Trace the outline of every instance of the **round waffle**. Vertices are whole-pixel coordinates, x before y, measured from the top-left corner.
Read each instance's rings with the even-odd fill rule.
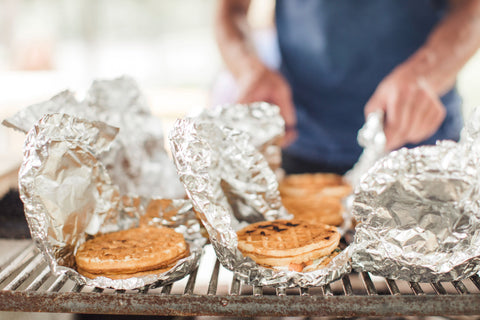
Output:
[[[314,194],[342,198],[348,195],[351,191],[351,186],[344,182],[342,176],[331,173],[309,173],[305,174],[295,174],[285,177],[279,184],[279,190],[282,196],[282,197],[291,196],[296,197],[310,195]]]
[[[313,223],[327,224],[332,225],[339,226],[344,222],[343,217],[343,213],[344,209],[341,202],[342,198],[351,193],[351,186],[344,182],[342,176],[331,173],[309,173],[305,174],[296,174],[287,176],[279,185],[279,189],[284,207],[298,219]]]
[[[322,224],[311,224],[298,220],[276,220],[258,222],[250,225],[237,232],[238,238],[238,249],[244,253],[252,253],[258,255],[273,257],[281,257],[294,256],[309,253],[314,250],[326,254],[330,253],[338,244],[340,235],[335,227]]]
[[[82,270],[86,275],[117,275],[126,274],[132,276],[140,272],[146,272],[161,269],[167,269],[172,266],[180,259],[188,255],[188,247],[183,236],[172,229],[163,227],[161,228],[149,226],[109,233],[97,236],[92,239],[87,241],[80,246],[76,253],[75,258],[78,269],[81,274]]]
[[[315,195],[311,196],[297,197],[282,197],[282,203],[289,213],[293,214],[295,218],[301,220],[316,224],[325,224],[337,226],[341,225],[344,221],[342,216],[344,209],[340,201],[335,197],[320,197]]]

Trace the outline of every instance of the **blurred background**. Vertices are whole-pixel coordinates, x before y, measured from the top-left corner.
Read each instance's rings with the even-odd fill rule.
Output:
[[[2,120],[25,106],[46,100],[62,90],[69,89],[81,95],[85,93],[93,79],[114,78],[123,75],[130,75],[135,79],[146,96],[153,113],[165,120],[165,131],[176,118],[209,106],[230,100],[233,81],[222,69],[222,62],[215,43],[213,29],[215,0],[81,0],[0,0],[0,116]],[[274,0],[253,0],[249,18],[256,31],[257,44],[265,60],[269,60],[274,65],[278,62],[272,30]],[[480,105],[480,92],[478,88],[480,72],[480,58],[478,54],[466,65],[459,78],[459,86],[464,98],[466,115],[474,105]],[[1,126],[0,131],[0,168],[9,168],[8,162],[16,163],[19,159],[9,160],[21,155],[20,150],[24,134],[18,134]]]
[[[161,0],[62,0],[0,0],[0,116],[2,120],[28,105],[46,100],[62,90],[68,89],[84,95],[93,79],[105,79],[128,75],[135,79],[146,96],[153,113],[165,120],[165,131],[176,118],[228,99],[227,95],[216,93],[228,91],[232,81],[226,74],[221,72],[222,64],[215,42],[213,32],[214,0],[181,0],[177,1]],[[21,147],[24,136],[0,125],[0,174],[16,164],[21,156]],[[272,14],[274,2],[270,0],[258,0],[253,2],[249,19],[259,32],[260,44],[267,47],[272,38],[270,32],[262,39],[262,30],[271,30]],[[218,78],[227,85],[223,88],[215,86]],[[212,90],[218,98],[210,99]]]
[[[46,100],[62,90],[69,89],[81,95],[85,93],[92,80],[113,78],[123,75],[129,75],[135,79],[146,96],[153,113],[164,120],[166,132],[176,118],[212,105],[223,103],[231,99],[234,82],[222,69],[222,62],[215,43],[213,29],[215,0],[81,0],[0,0],[0,116],[2,120],[28,105]],[[260,52],[271,65],[279,64],[272,30],[274,0],[253,0],[249,18],[256,31],[256,42]],[[465,115],[480,102],[479,78],[480,74],[480,57],[478,53],[466,66],[459,76],[459,87],[464,99]],[[0,126],[0,174],[19,162],[24,135]]]

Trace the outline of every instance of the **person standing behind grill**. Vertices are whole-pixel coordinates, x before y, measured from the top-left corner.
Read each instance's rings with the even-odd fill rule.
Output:
[[[365,115],[379,109],[385,111],[385,132],[387,139],[387,149],[392,150],[404,146],[410,147],[421,144],[434,144],[437,139],[458,140],[463,121],[461,111],[461,100],[455,87],[457,73],[480,46],[480,0],[277,0],[275,11],[277,35],[282,62],[279,71],[269,68],[260,60],[250,39],[251,30],[246,17],[250,0],[218,0],[216,16],[216,37],[222,57],[235,79],[239,90],[238,102],[267,101],[278,105],[285,121],[287,146],[283,150],[282,161],[286,173],[327,172],[345,173],[358,159],[361,149],[356,140],[357,132],[365,121]]]

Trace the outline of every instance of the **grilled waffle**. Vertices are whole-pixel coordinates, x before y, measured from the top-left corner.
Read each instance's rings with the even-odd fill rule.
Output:
[[[112,278],[125,278],[132,277],[139,273],[155,271],[159,273],[165,271],[170,268],[180,259],[190,254],[184,236],[169,228],[145,227],[140,227],[101,235],[97,236],[81,245],[77,251],[75,258],[77,266],[79,272],[90,278],[97,276],[109,276]]]
[[[344,209],[342,205],[341,200],[351,192],[351,188],[343,179],[340,175],[329,173],[317,173],[313,174],[300,174],[290,175],[280,182],[279,189],[282,199],[283,204],[288,211],[293,214],[296,219],[300,219],[312,223],[316,223],[340,226],[343,222],[343,213]]]
[[[337,197],[325,197],[314,195],[309,196],[299,197],[286,197],[282,198],[282,203],[289,213],[293,214],[296,219],[316,224],[325,224],[337,226],[341,225],[343,222],[343,218],[342,214],[344,210],[343,206]]]
[[[295,174],[287,176],[279,183],[279,190],[283,198],[284,197],[301,197],[311,195],[335,197],[340,199],[348,195],[351,191],[351,186],[344,182],[342,176],[331,173],[309,173],[307,174]]]
[[[298,220],[277,220],[273,221],[264,221],[252,224],[237,232],[238,238],[238,249],[246,256],[251,258],[257,263],[268,267],[298,265],[306,265],[311,264],[313,260],[328,256],[337,248],[340,239],[340,235],[335,227],[322,224],[311,224]]]

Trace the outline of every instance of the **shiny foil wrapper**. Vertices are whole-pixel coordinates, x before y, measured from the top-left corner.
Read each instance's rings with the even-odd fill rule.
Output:
[[[281,287],[310,286],[324,285],[339,278],[350,270],[347,251],[342,252],[324,269],[304,273],[275,269],[269,269],[258,265],[251,259],[243,256],[237,247],[238,241],[236,231],[249,224],[257,221],[291,218],[282,205],[275,175],[262,155],[251,142],[249,135],[242,131],[219,125],[216,121],[209,121],[197,118],[185,118],[177,121],[171,131],[169,137],[172,152],[180,179],[183,183],[187,192],[207,231],[218,258],[224,267],[235,272],[239,278],[252,285]]]
[[[225,126],[239,130],[248,133],[250,137],[250,142],[260,151],[274,171],[280,170],[281,164],[281,149],[280,144],[285,132],[285,123],[277,106],[266,102],[255,102],[248,104],[230,104],[217,106],[211,109],[205,109],[199,116],[200,119],[207,121],[212,121],[221,126]]]
[[[94,122],[64,114],[50,114],[44,116],[28,133],[25,141],[23,162],[19,172],[19,188],[32,238],[44,256],[54,274],[65,274],[78,283],[99,287],[119,289],[130,289],[139,288],[147,285],[156,286],[182,278],[197,267],[199,259],[205,239],[200,235],[200,225],[194,214],[190,200],[173,200],[121,195],[120,188],[113,182],[106,167],[103,163],[101,155],[108,151],[119,129],[98,121]],[[74,256],[77,249],[88,237],[96,234],[123,230],[145,224],[170,227],[183,234],[190,245],[191,255],[180,260],[173,268],[162,274],[118,280],[101,277],[89,279],[76,272]]]
[[[26,133],[32,128],[34,124],[46,114],[59,113],[67,114],[93,121],[101,121],[113,126],[120,128],[117,138],[111,143],[108,151],[99,155],[111,178],[118,187],[122,195],[130,194],[151,197],[176,198],[183,198],[185,194],[183,187],[179,181],[175,168],[165,149],[163,129],[160,119],[154,117],[150,112],[143,95],[134,80],[127,76],[112,80],[94,81],[89,90],[84,100],[78,101],[73,93],[69,91],[63,91],[47,101],[28,107],[2,122],[6,125]],[[168,183],[157,183],[160,181],[168,181]]]
[[[363,151],[359,159],[352,169],[347,172],[344,177],[354,188],[358,185],[363,175],[374,165],[376,161],[383,157],[386,153],[385,149],[386,139],[384,132],[384,111],[376,111],[369,114],[365,123],[359,131],[357,138],[359,145],[363,147]]]
[[[475,274],[480,270],[480,221],[479,158],[478,139],[480,132],[480,110],[476,111],[471,121],[462,132],[462,140],[458,143],[447,141],[438,142],[436,146],[424,146],[411,149],[401,149],[390,154],[376,163],[361,180],[356,192],[353,207],[355,216],[360,222],[357,226],[352,252],[352,264],[357,271],[366,271],[388,278],[422,282],[431,282],[459,280]]]

